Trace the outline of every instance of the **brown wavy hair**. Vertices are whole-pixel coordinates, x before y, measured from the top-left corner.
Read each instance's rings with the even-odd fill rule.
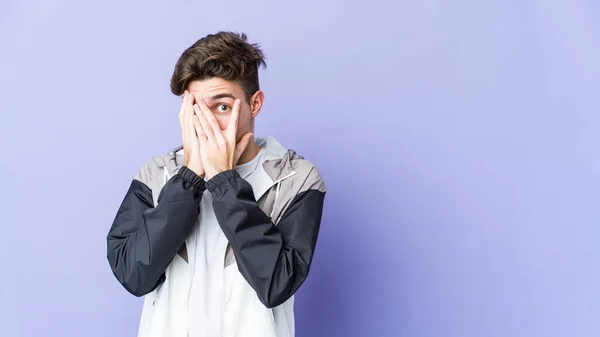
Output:
[[[202,38],[185,50],[177,62],[172,76],[170,85],[172,93],[178,96],[182,95],[191,81],[202,80],[217,77],[230,81],[236,81],[243,88],[248,103],[254,93],[260,89],[259,84],[258,71],[261,66],[266,67],[265,57],[259,45],[248,43],[246,33],[222,32],[210,34]]]

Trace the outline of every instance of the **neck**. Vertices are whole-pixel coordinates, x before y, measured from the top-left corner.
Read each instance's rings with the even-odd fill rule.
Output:
[[[241,165],[249,162],[255,158],[260,150],[260,148],[253,139],[248,143],[248,144],[245,150],[239,158],[238,161],[236,165]]]

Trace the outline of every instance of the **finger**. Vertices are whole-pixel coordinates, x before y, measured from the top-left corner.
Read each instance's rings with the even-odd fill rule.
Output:
[[[203,132],[206,136],[208,140],[209,141],[216,144],[215,136],[212,128],[210,124],[206,118],[204,113],[201,110],[198,104],[195,104],[194,107],[195,115],[199,119]]]
[[[240,140],[236,145],[235,152],[235,162],[237,163],[238,160],[241,155],[245,150],[247,147],[249,143],[253,138],[253,133],[246,133]]]
[[[215,137],[217,144],[224,145],[225,143],[225,138],[215,117],[213,113],[204,101],[201,100],[198,104],[206,119],[209,123],[211,127]]]
[[[186,89],[181,97],[181,105],[183,106],[186,101],[188,93],[188,92]]]
[[[190,109],[192,109],[195,99],[195,96],[191,93],[188,90],[188,105]],[[192,111],[193,111],[193,110],[189,110]]]
[[[181,103],[180,108],[179,115],[180,121],[184,113],[184,109],[186,100],[186,93],[184,93],[181,98]]]
[[[188,92],[187,93],[186,112],[185,121],[186,119],[187,132],[188,138],[190,142],[192,142],[196,141],[196,134],[193,122],[194,111],[193,109],[194,95]]]
[[[239,112],[241,104],[241,103],[240,99],[236,99],[233,106],[231,116],[226,132],[227,135],[229,140],[235,140],[235,139],[237,132],[238,123],[239,117]]]
[[[196,131],[195,131],[201,146],[207,142],[207,137],[202,128],[202,126],[200,121],[198,117],[194,115],[193,118],[193,124]]]
[[[179,115],[179,119],[180,125],[182,132],[182,140],[184,145],[185,145],[187,138],[188,128],[186,120],[186,107],[187,95],[187,91],[185,91],[183,96],[182,97],[181,105]]]

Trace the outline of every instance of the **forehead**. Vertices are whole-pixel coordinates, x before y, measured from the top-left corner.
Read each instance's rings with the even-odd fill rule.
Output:
[[[237,82],[225,80],[221,78],[215,77],[210,79],[202,80],[191,81],[187,89],[195,96],[199,98],[204,96],[206,98],[220,94],[227,93],[231,94],[237,98],[241,98],[243,95],[243,90]]]

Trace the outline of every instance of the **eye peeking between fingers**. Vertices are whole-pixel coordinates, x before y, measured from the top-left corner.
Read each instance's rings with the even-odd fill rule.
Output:
[[[218,106],[217,104],[216,111],[219,113],[224,114],[230,112],[231,108],[229,105],[223,104],[219,104]]]

